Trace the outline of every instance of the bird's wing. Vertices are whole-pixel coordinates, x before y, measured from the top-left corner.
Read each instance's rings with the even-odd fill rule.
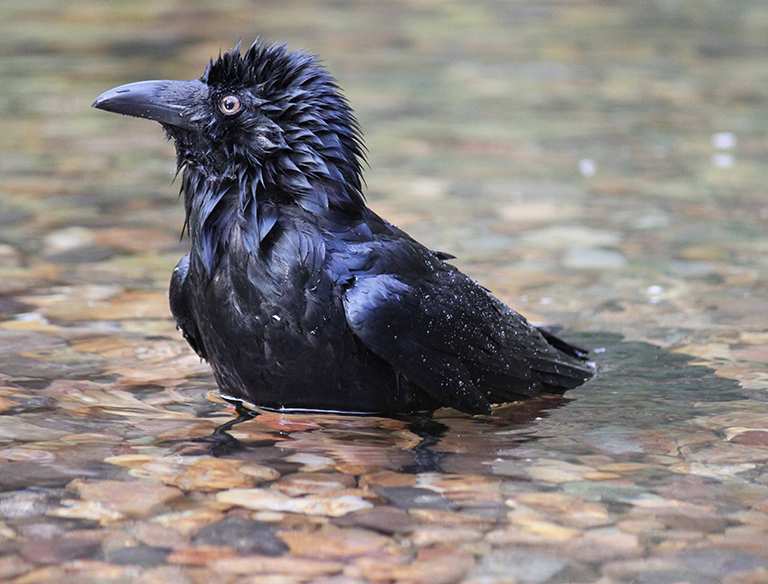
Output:
[[[579,385],[592,375],[592,370],[581,359],[566,354],[548,342],[536,328],[454,267],[444,264],[433,255],[425,260],[425,273],[415,274],[412,261],[408,269],[397,273],[357,274],[346,290],[343,299],[348,325],[363,343],[431,396],[445,405],[470,413],[490,413],[490,404],[533,396],[546,392],[561,392]]]
[[[176,323],[183,336],[198,355],[203,359],[208,360],[189,300],[188,276],[189,264],[189,253],[183,257],[174,270],[171,281],[170,290],[170,307]]]

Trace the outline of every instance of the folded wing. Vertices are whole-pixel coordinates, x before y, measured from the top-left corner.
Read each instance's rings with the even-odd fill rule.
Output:
[[[425,259],[425,273],[417,274],[411,269],[395,273],[357,274],[346,290],[343,300],[349,326],[365,345],[442,404],[470,413],[490,413],[490,404],[531,397],[544,393],[559,393],[579,385],[592,376],[593,371],[583,358],[565,342],[547,333],[546,337],[522,317],[495,298],[485,289],[456,269],[425,250],[431,256]]]

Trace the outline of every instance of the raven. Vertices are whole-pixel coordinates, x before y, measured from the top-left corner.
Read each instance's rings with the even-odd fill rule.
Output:
[[[575,388],[594,374],[585,352],[532,325],[448,262],[450,255],[431,250],[366,207],[361,172],[365,152],[358,123],[335,81],[313,55],[258,41],[242,54],[239,46],[210,61],[201,79],[146,81],[120,86],[99,96],[92,106],[103,110],[158,121],[175,143],[191,250],[174,269],[170,290],[170,307],[179,329],[197,354],[210,363],[223,398],[275,410],[394,414],[433,410],[446,406],[472,414],[490,414],[491,405]]]

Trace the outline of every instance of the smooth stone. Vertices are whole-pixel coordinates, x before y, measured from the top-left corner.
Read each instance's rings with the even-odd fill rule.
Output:
[[[314,495],[292,498],[278,491],[270,489],[233,489],[217,493],[216,500],[221,503],[236,505],[259,511],[265,510],[291,512],[309,515],[339,517],[355,511],[372,508],[373,504],[357,496],[345,495],[334,497],[326,497]]]
[[[170,552],[170,548],[153,547],[141,545],[135,546],[123,547],[105,551],[103,555],[104,560],[110,563],[121,565],[139,565],[149,567],[154,567],[159,565],[163,562]]]
[[[481,559],[477,568],[470,573],[470,578],[486,576],[499,576],[511,578],[517,581],[537,584],[548,580],[562,571],[567,565],[567,561],[548,556],[543,556],[532,553],[522,553],[513,547],[508,549],[495,549],[488,555]]]
[[[457,507],[451,501],[439,494],[427,489],[415,487],[377,487],[372,490],[379,495],[387,499],[389,503],[396,507],[406,509],[416,508],[421,509],[434,509],[449,510]]]
[[[317,472],[313,473],[295,473],[284,477],[272,485],[272,488],[280,491],[290,496],[295,496],[309,494],[323,494],[355,487],[357,482],[353,476],[346,475],[339,473],[326,473]]]
[[[100,462],[68,463],[60,462],[43,464],[25,461],[21,462],[13,462],[2,463],[3,471],[0,475],[0,491],[17,490],[34,487],[43,488],[51,488],[67,486],[73,479],[84,477],[95,478],[111,478],[121,475],[121,470],[112,465]]]
[[[377,487],[410,487],[416,484],[416,476],[409,474],[398,473],[388,470],[383,470],[364,475],[360,479],[360,486],[372,488]]]
[[[151,522],[164,528],[173,530],[185,539],[197,533],[207,525],[222,519],[224,515],[222,511],[212,508],[198,508],[200,507],[177,512],[164,513],[153,518]]]
[[[124,518],[123,514],[113,509],[105,508],[100,502],[94,501],[64,500],[61,507],[48,511],[47,515],[57,517],[69,519],[80,519],[98,522],[104,524],[120,520]]]
[[[274,535],[275,528],[269,524],[240,517],[229,517],[205,527],[191,540],[194,545],[220,546],[231,547],[243,553],[257,553],[269,556],[280,556],[288,550],[288,546]]]
[[[592,468],[582,465],[578,465],[558,460],[547,460],[546,459],[538,462],[526,470],[526,474],[533,480],[556,484],[579,481],[583,479],[584,475],[592,471]]]
[[[464,526],[480,528],[489,528],[495,525],[506,516],[506,507],[501,507],[497,510],[486,507],[476,508],[468,508],[464,507],[460,512],[456,511],[433,509],[411,509],[407,512],[411,517],[419,522],[450,526]]]
[[[176,566],[162,565],[143,571],[137,584],[193,584],[192,580],[185,572],[185,568],[181,566]]]
[[[380,506],[369,509],[352,513],[334,521],[335,524],[342,527],[359,527],[367,529],[371,529],[389,535],[401,533],[409,533],[415,529],[418,524],[406,511],[392,507],[386,506]]]
[[[183,497],[184,493],[177,488],[150,481],[129,481],[123,482],[110,480],[91,482],[76,480],[69,486],[78,490],[82,499],[88,501],[97,501],[104,507],[118,512],[130,517],[144,517],[154,514],[165,507],[167,503]]]
[[[765,558],[761,558],[741,553],[722,550],[700,549],[702,550],[685,550],[674,557],[688,568],[702,573],[719,577],[723,577],[734,573],[754,570],[766,566]]]
[[[660,514],[655,517],[671,529],[687,530],[707,533],[722,532],[729,524],[728,518],[711,513],[703,512],[697,512],[693,510],[687,510],[683,512],[671,514]]]
[[[619,580],[634,580],[638,574],[642,573],[658,571],[672,571],[679,570],[683,567],[682,563],[671,557],[651,557],[647,558],[616,561],[603,564],[601,571],[604,576]]]
[[[597,563],[624,557],[636,557],[642,554],[643,548],[637,535],[623,532],[615,527],[594,529],[585,532],[583,536],[565,542],[562,548],[567,555],[577,557],[584,562]]]
[[[448,554],[442,554],[435,557],[425,557],[420,553],[414,562],[406,564],[392,562],[383,564],[369,564],[363,566],[362,573],[367,581],[376,583],[393,582],[405,584],[449,584],[462,581],[463,577],[474,567],[474,559],[471,555],[453,550]]]
[[[303,577],[307,579],[315,577],[337,574],[342,571],[343,565],[338,562],[324,561],[290,557],[271,558],[271,557],[253,555],[233,558],[220,559],[212,564],[212,568],[217,572],[223,572],[227,574],[239,574],[243,575],[262,574],[285,574]]]
[[[33,568],[33,564],[24,561],[21,557],[14,555],[8,555],[0,558],[0,581],[5,580],[9,581],[13,578],[28,572]]]
[[[0,440],[7,440],[23,442],[33,442],[54,441],[66,436],[69,432],[58,430],[36,425],[29,422],[20,417],[8,416],[4,416],[0,418]]]
[[[421,547],[426,547],[438,544],[448,544],[469,542],[478,540],[484,535],[481,531],[467,527],[452,526],[448,527],[433,526],[421,527],[415,530],[410,534],[409,539],[414,546]]]
[[[319,559],[335,559],[353,557],[372,553],[382,548],[391,542],[389,538],[367,530],[352,528],[340,528],[333,526],[327,526],[316,531],[309,533],[298,531],[280,533],[281,539],[289,545],[292,554]]]
[[[144,545],[151,547],[158,547],[162,548],[167,547],[174,548],[188,545],[189,540],[183,536],[176,530],[160,525],[154,521],[138,523],[131,531],[131,535]]]
[[[561,493],[522,493],[511,498],[507,504],[517,502],[548,514],[557,516],[557,520],[568,525],[583,528],[600,526],[611,523],[610,515],[605,507],[595,502],[585,502],[571,496]]]
[[[235,488],[249,488],[261,483],[277,479],[280,475],[275,469],[259,465],[245,464],[241,460],[222,459],[205,456],[201,457],[170,457],[150,459],[135,465],[130,474],[142,478],[150,478],[186,490],[205,492],[213,492]],[[130,461],[124,461],[125,465],[131,465]]]
[[[218,561],[224,558],[230,558],[238,555],[237,551],[231,548],[223,547],[196,546],[194,547],[184,547],[173,550],[165,559],[166,563],[196,566],[204,566]]]
[[[17,492],[0,494],[0,517],[5,518],[13,518],[17,519],[35,517],[44,515],[51,510],[58,507],[58,498],[50,493],[25,491],[19,491]],[[3,470],[5,472],[5,464]]]
[[[64,536],[73,526],[73,522],[65,521],[55,519],[41,518],[36,520],[28,520],[18,523],[15,527],[18,535],[27,540],[38,540],[55,539]]]
[[[312,580],[312,584],[367,584],[365,580],[348,576],[341,574],[338,575],[324,576]]]
[[[100,548],[101,542],[74,538],[54,538],[52,539],[37,539],[29,541],[21,547],[20,556],[27,561],[39,564],[57,564],[77,559],[93,557]]]
[[[666,571],[644,572],[637,575],[633,582],[637,584],[680,584],[684,583],[707,584],[722,584],[721,579],[703,575],[697,572],[681,570],[679,571]]]

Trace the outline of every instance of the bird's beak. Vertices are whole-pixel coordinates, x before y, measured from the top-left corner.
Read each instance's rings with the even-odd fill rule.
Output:
[[[102,94],[93,103],[91,107],[125,115],[153,120],[165,125],[194,130],[196,121],[192,105],[201,102],[206,85],[199,80],[195,80],[177,81],[162,80],[131,83],[110,90]]]

